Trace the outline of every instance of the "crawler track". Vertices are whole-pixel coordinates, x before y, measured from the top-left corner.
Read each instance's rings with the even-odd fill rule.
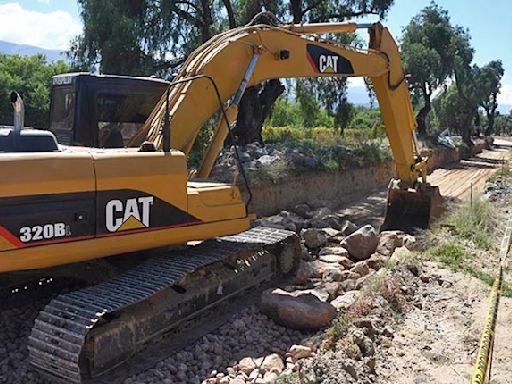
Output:
[[[31,363],[53,382],[72,383],[82,383],[99,378],[125,363],[154,341],[174,332],[193,318],[205,313],[228,299],[233,299],[248,289],[262,284],[294,269],[300,256],[300,249],[297,237],[292,232],[267,228],[255,228],[241,234],[208,241],[179,253],[165,253],[150,259],[137,267],[109,281],[59,296],[52,300],[38,316],[30,337],[28,346]]]

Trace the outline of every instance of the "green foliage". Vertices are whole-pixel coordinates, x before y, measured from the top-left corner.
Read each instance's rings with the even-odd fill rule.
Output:
[[[431,254],[444,264],[455,270],[461,268],[464,261],[468,256],[463,247],[455,242],[443,242],[430,250]]]
[[[12,125],[13,121],[13,116],[12,107],[10,103],[10,95],[11,91],[15,90],[20,94],[24,101],[25,105],[25,125],[40,128],[49,128],[49,116],[51,77],[58,74],[65,73],[70,71],[70,67],[62,61],[51,64],[47,63],[44,55],[25,56],[11,55],[0,55],[0,88],[2,91],[0,94],[0,124],[8,125]]]
[[[461,239],[472,241],[477,247],[488,250],[492,249],[494,243],[493,238],[496,227],[495,215],[492,207],[489,203],[476,200],[472,203],[471,207],[465,207],[457,210],[447,218],[447,222],[454,226],[454,235]]]
[[[291,373],[289,374],[283,374],[279,376],[275,382],[275,384],[295,384],[300,382],[298,377],[297,373]]]
[[[287,127],[285,126],[302,127],[303,125],[303,118],[302,111],[298,103],[292,102],[285,97],[280,97],[273,106],[271,114],[264,125],[278,127]]]
[[[347,333],[347,332],[353,321],[352,318],[347,315],[343,314],[334,319],[331,323],[330,327],[326,331],[326,343],[329,348],[335,346],[338,341],[343,339]]]
[[[283,143],[290,147],[304,146],[311,150],[319,162],[319,167],[324,169],[331,170],[349,169],[355,167],[362,167],[379,163],[391,159],[391,155],[387,147],[382,147],[377,143],[373,141],[372,131],[368,129],[347,129],[344,136],[340,136],[337,130],[330,128],[314,128],[306,129],[302,128],[276,127],[264,126],[262,131],[264,141],[268,143]]]
[[[426,91],[429,97],[431,90],[435,89],[444,82],[453,72],[453,47],[451,43],[453,31],[447,11],[432,2],[430,5],[421,10],[419,14],[413,18],[405,28],[401,46],[402,56],[406,72],[412,75],[408,82],[414,87],[414,91]]]

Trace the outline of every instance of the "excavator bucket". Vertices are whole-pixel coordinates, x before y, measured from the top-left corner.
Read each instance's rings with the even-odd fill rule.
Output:
[[[400,187],[399,180],[394,179],[390,183],[388,188],[387,205],[385,220],[380,230],[401,230],[407,233],[411,233],[418,229],[427,229],[431,223],[440,217],[444,210],[444,200],[439,191],[439,187],[423,184],[415,189],[405,189]]]

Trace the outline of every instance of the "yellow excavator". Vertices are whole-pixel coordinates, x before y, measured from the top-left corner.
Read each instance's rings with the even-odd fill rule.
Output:
[[[23,129],[20,101],[13,95],[13,103],[17,112],[14,129],[0,129],[0,173],[2,180],[0,195],[0,277],[2,286],[17,294],[16,281],[35,276],[73,276],[86,281],[85,287],[56,296],[37,316],[28,343],[30,362],[53,382],[78,383],[98,380],[124,364],[156,340],[190,327],[191,321],[207,311],[268,281],[293,272],[300,258],[300,245],[295,233],[269,228],[249,228],[254,216],[249,213],[237,186],[209,182],[207,178],[237,115],[237,108],[245,89],[268,79],[288,77],[363,76],[371,79],[377,96],[399,177],[390,183],[388,206],[384,227],[404,229],[427,226],[439,193],[426,182],[426,159],[419,155],[415,142],[413,112],[397,45],[387,29],[380,24],[335,23],[300,25],[269,25],[256,23],[217,35],[190,55],[140,132],[131,141],[138,148],[110,149],[59,147],[51,136],[41,131]],[[202,126],[219,110],[220,120],[202,164],[195,173],[187,170],[187,156]],[[361,28],[369,30],[369,49],[365,50],[321,38],[326,33],[352,33]],[[200,241],[181,250],[170,250],[168,246]],[[105,265],[109,271],[102,279],[99,272]]]

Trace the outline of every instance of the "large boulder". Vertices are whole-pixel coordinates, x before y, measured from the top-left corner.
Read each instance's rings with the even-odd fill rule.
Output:
[[[379,236],[375,228],[370,225],[366,225],[353,233],[341,242],[341,246],[347,250],[352,260],[357,261],[367,260],[375,251],[379,243]]]
[[[260,307],[261,311],[279,324],[294,329],[317,329],[327,327],[335,317],[337,312],[335,307],[328,303],[322,302],[319,298],[312,294],[303,294],[298,291],[290,293],[280,289],[270,289],[263,292]]]

